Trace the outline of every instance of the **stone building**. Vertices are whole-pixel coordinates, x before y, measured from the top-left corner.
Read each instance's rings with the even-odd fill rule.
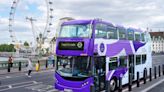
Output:
[[[153,53],[164,53],[164,32],[150,32],[151,37],[152,41],[152,49]]]

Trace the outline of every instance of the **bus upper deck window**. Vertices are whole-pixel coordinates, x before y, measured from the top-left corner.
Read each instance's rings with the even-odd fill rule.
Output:
[[[126,33],[126,29],[122,28],[118,28],[119,34],[119,39],[122,40],[126,40],[126,36],[127,34]]]
[[[143,33],[142,32],[141,37],[142,41],[145,42],[145,34]]]
[[[140,33],[139,32],[135,32],[135,41],[140,41]]]
[[[134,40],[134,30],[128,29],[127,32],[128,40]]]
[[[107,38],[110,39],[118,39],[117,30],[116,28],[109,26],[107,26]]]

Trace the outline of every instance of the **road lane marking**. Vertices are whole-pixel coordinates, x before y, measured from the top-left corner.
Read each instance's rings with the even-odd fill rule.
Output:
[[[15,75],[16,76],[10,76],[0,77],[0,80],[12,78],[23,77],[28,75],[24,75],[27,73],[25,72],[20,73],[23,75],[18,74],[20,75],[19,76]],[[53,69],[49,69],[51,70],[47,70],[38,72],[32,72],[32,74],[30,75],[39,74],[46,73],[54,71]]]
[[[39,82],[36,84],[32,83],[34,84],[23,85],[10,88],[1,89],[0,92],[2,92],[8,90],[12,90],[13,89],[25,87],[35,85],[41,84],[43,82]]]
[[[11,78],[11,76],[6,76],[6,78]]]
[[[146,92],[150,90],[163,82],[164,82],[164,79],[163,79],[159,81],[146,88],[141,91],[142,92]]]
[[[7,86],[10,88],[12,88],[12,85]]]
[[[46,92],[59,92],[59,90],[55,89],[53,89],[48,91]]]
[[[18,85],[22,84],[31,83],[32,82],[33,83],[37,81],[29,81],[27,82],[23,82],[11,84],[0,86],[0,88],[5,87],[10,85],[15,86],[13,85]]]
[[[53,88],[53,86],[52,85],[48,85],[44,88],[41,88],[36,91],[42,92],[46,92],[48,90]]]

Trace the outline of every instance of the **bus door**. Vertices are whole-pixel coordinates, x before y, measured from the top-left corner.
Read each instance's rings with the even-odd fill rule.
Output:
[[[96,78],[95,83],[96,91],[101,92],[99,91],[105,90],[105,76],[106,62],[105,64],[106,58],[104,57],[96,57],[94,58],[94,62],[95,66],[94,64],[95,68],[95,80]]]
[[[133,81],[134,80],[134,76],[135,72],[134,74],[135,69],[134,60],[134,55],[129,55],[129,75],[131,72]]]

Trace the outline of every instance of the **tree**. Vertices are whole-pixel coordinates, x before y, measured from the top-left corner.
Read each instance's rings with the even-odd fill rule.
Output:
[[[24,43],[24,46],[28,47],[29,45],[29,44],[26,40]]]
[[[15,52],[16,51],[13,44],[7,45],[9,44],[1,44],[0,47],[0,52]]]

